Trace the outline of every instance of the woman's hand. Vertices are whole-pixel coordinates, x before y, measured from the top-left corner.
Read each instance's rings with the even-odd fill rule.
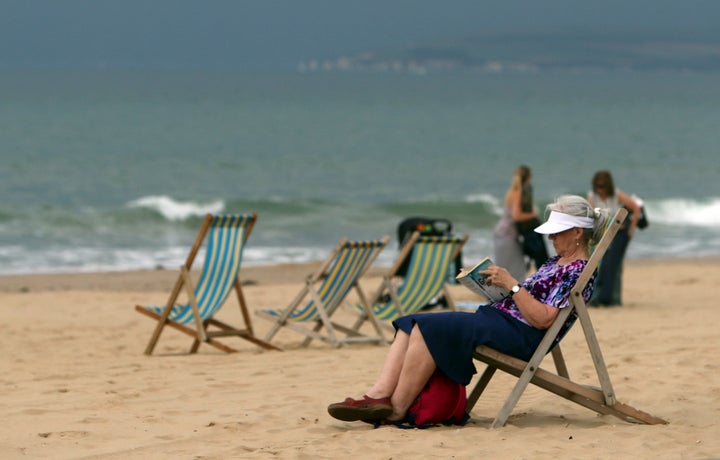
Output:
[[[535,328],[543,330],[549,328],[559,313],[559,309],[542,303],[531,296],[527,290],[522,289],[517,294],[513,294],[512,298],[521,313],[530,324]],[[497,266],[492,266],[480,273],[488,276],[487,283],[493,285],[509,290],[519,282],[504,268]]]
[[[498,286],[504,289],[509,290],[515,285],[519,282],[504,268],[494,265],[485,270],[481,271],[480,273],[488,276],[487,281],[489,285],[493,285]]]

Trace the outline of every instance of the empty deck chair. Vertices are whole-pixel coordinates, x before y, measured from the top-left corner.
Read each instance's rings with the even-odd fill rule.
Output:
[[[215,337],[236,336],[249,341],[265,349],[278,349],[255,337],[238,276],[244,246],[257,218],[256,213],[243,215],[206,215],[185,263],[180,269],[179,276],[165,306],[135,306],[137,311],[156,320],[157,325],[145,350],[145,354],[151,355],[163,329],[167,325],[193,337],[194,341],[189,352],[195,353],[201,343],[207,343],[226,352],[232,352],[236,350],[216,340]],[[245,328],[239,329],[218,320],[214,316],[224,304],[232,290],[236,293]],[[190,272],[192,264],[206,236],[207,240],[205,260],[197,285],[191,280]],[[184,289],[187,302],[177,303]]]
[[[418,232],[414,232],[402,248],[394,264],[383,277],[381,284],[372,298],[372,314],[368,314],[361,304],[354,307],[358,310],[359,316],[350,330],[358,332],[365,321],[379,322],[387,327],[389,322],[401,316],[417,312],[441,295],[445,297],[446,303],[451,310],[455,310],[454,302],[447,287],[447,281],[457,274],[449,272],[455,267],[455,261],[468,238],[467,234],[460,236],[423,236]],[[404,278],[400,279],[396,276],[399,268],[405,264],[407,268]]]
[[[358,281],[389,241],[389,237],[385,236],[381,240],[357,241],[342,239],[317,272],[308,276],[302,289],[285,309],[268,309],[256,311],[257,316],[274,322],[264,340],[270,343],[281,328],[286,327],[306,336],[302,345],[307,346],[314,338],[331,344],[337,347],[347,343],[360,342],[372,342],[385,343],[385,338],[376,324],[377,336],[363,336],[352,331],[345,333],[343,338],[338,335],[334,324],[331,320],[332,315],[343,302],[352,289],[356,291],[361,303],[369,311],[369,305]]]
[[[625,209],[619,209],[597,245],[570,294],[571,307],[562,309],[528,362],[502,353],[483,345],[476,348],[473,358],[488,364],[469,396],[466,408],[470,412],[498,369],[518,378],[515,386],[492,423],[492,428],[498,428],[503,426],[528,384],[532,383],[555,394],[602,414],[610,414],[627,421],[651,424],[662,424],[668,422],[617,401],[603,357],[582,294],[607,248],[628,213]],[[600,389],[577,383],[571,380],[559,344],[555,344],[558,333],[573,309],[576,311],[599,379]],[[540,368],[541,362],[551,348],[557,374]]]

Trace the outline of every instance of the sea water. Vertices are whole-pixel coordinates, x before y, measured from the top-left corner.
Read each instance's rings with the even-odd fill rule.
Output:
[[[0,79],[0,274],[137,269],[178,266],[184,261],[205,213],[258,213],[258,220],[244,253],[244,265],[322,260],[341,237],[364,239],[390,235],[393,240],[378,262],[389,265],[397,253],[396,227],[402,219],[413,216],[450,218],[455,232],[471,235],[462,256],[468,263],[492,252],[492,229],[500,216],[503,196],[516,166],[527,163],[532,169],[538,211],[560,193],[586,194],[595,170],[610,169],[619,188],[644,199],[651,226],[636,233],[628,252],[629,258],[720,256],[720,74],[601,72],[516,75],[456,74],[418,76],[379,74],[331,74],[264,76],[188,74],[4,74]]]

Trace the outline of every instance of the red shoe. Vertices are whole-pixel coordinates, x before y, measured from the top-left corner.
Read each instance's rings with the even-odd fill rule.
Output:
[[[361,421],[382,420],[388,418],[392,413],[392,405],[389,397],[375,399],[364,395],[362,400],[356,400],[352,398],[346,398],[343,402],[330,404],[328,407],[328,413],[333,417],[339,420],[346,421]]]

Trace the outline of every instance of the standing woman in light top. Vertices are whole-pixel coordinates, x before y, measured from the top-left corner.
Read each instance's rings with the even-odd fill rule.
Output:
[[[519,280],[526,277],[528,268],[516,225],[516,221],[536,217],[536,213],[528,214],[522,213],[521,206],[523,179],[525,171],[522,165],[515,170],[510,186],[505,194],[503,202],[503,214],[495,226],[493,232],[494,253],[493,258],[495,264],[507,269],[513,277]]]
[[[359,398],[348,397],[344,401],[328,405],[328,413],[338,420],[377,422],[403,420],[409,408],[434,372],[438,370],[457,383],[467,385],[476,371],[473,361],[473,351],[477,345],[488,345],[504,353],[526,360],[530,358],[561,309],[571,307],[570,293],[586,264],[589,257],[589,245],[600,240],[609,216],[605,209],[595,210],[582,196],[561,196],[547,208],[551,211],[547,222],[534,229],[539,233],[549,235],[557,255],[551,258],[532,275],[521,283],[503,267],[493,266],[483,272],[492,284],[508,290],[510,294],[501,300],[479,306],[475,312],[447,312],[407,315],[392,322],[397,332],[376,382]],[[555,340],[560,340],[578,316],[573,312],[568,317]],[[589,300],[594,284],[594,276],[588,283],[582,294],[585,301]]]
[[[615,187],[610,171],[602,170],[595,173],[592,180],[592,190],[588,192],[588,201],[592,206],[605,208],[609,210],[611,216],[621,207],[627,208],[630,214],[608,248],[599,266],[596,290],[590,302],[590,306],[618,306],[622,305],[621,295],[622,291],[622,281],[623,263],[627,248],[635,232],[640,214],[640,207],[632,197]]]

